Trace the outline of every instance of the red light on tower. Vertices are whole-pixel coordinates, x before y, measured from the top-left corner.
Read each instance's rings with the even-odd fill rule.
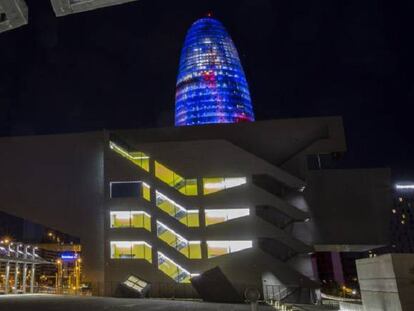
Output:
[[[208,16],[206,17],[212,17],[213,16],[212,12],[208,12],[206,15]]]

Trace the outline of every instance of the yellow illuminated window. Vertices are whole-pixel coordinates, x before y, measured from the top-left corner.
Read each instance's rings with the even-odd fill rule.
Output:
[[[212,225],[225,222],[234,219],[247,216],[251,214],[249,209],[207,209],[206,211],[205,209],[205,214],[206,226]]]
[[[143,228],[151,232],[151,216],[145,212],[139,211],[117,211],[110,213],[111,221],[111,228]]]
[[[148,172],[149,172],[149,160],[150,160],[149,156],[142,152],[129,152],[125,149],[121,147],[113,142],[109,142],[111,143],[109,144],[111,149],[132,162],[136,165]]]
[[[158,238],[165,242],[170,246],[174,248],[188,258],[193,259],[201,259],[201,248],[200,241],[189,241],[184,238],[173,230],[168,227],[161,222],[157,221],[157,234]]]
[[[148,243],[141,241],[110,241],[111,249],[111,259],[144,259],[148,261],[148,262],[152,262],[152,247]]]
[[[174,188],[183,194],[189,196],[195,196],[198,194],[197,183],[197,179],[185,179],[181,176],[176,173],[165,166],[156,161],[155,162],[155,176],[162,181],[170,186]]]
[[[174,172],[163,165],[156,161],[155,162],[155,175],[157,178],[171,186],[174,186]]]
[[[167,275],[174,280],[179,283],[189,283],[192,276],[195,276],[199,274],[192,274],[188,271],[160,252],[158,252],[158,268]]]
[[[131,227],[136,228],[143,228],[149,231],[151,231],[151,216],[148,214],[144,212],[139,212],[132,211],[131,214]]]
[[[228,189],[240,186],[241,185],[246,184],[246,178],[244,177],[230,178],[225,178],[219,177],[217,178],[203,178],[203,194],[206,195],[214,193]]]
[[[208,251],[208,257],[210,258],[228,254],[240,251],[246,249],[251,248],[252,246],[252,241],[207,241]]]
[[[130,227],[131,225],[131,216],[130,212],[112,212],[110,213],[111,221],[111,228],[119,228]]]
[[[142,183],[142,195],[145,200],[150,201],[151,201],[150,186],[147,184],[143,182]]]
[[[156,191],[156,206],[172,217],[189,227],[199,227],[199,210],[188,210],[181,206],[158,191]]]

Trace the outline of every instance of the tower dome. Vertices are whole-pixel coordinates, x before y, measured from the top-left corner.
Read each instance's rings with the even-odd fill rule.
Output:
[[[175,126],[181,126],[220,123],[233,123],[254,121],[254,115],[248,86],[236,47],[223,25],[216,19],[209,17],[198,20],[192,25],[187,34],[181,56],[176,88],[175,117]]]

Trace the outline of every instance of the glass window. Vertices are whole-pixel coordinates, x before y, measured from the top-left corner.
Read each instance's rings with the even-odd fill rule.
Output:
[[[148,283],[142,280],[135,276],[132,275],[128,277],[128,278],[123,284],[129,287],[134,290],[141,292],[148,284]]]
[[[199,274],[192,274],[188,271],[160,252],[158,252],[158,268],[167,275],[174,280],[179,283],[190,283],[190,279],[192,276],[196,276]]]
[[[208,257],[211,258],[236,252],[239,251],[253,247],[252,246],[252,241],[207,241],[208,251]]]
[[[110,197],[113,198],[117,198],[136,197],[140,197],[141,195],[141,182],[137,181],[126,181],[124,182],[111,182],[110,185]]]
[[[114,211],[110,212],[111,224],[111,228],[143,228],[151,232],[151,215],[142,211]]]
[[[156,161],[155,162],[155,176],[162,181],[170,186],[174,186],[174,172],[163,165]]]
[[[193,259],[201,259],[201,250],[200,241],[189,241],[184,238],[173,230],[168,227],[161,222],[157,221],[157,234],[158,238],[165,242],[170,246],[174,248],[188,258]]]
[[[185,179],[181,176],[176,173],[160,163],[155,160],[155,176],[162,181],[170,186],[174,188],[183,194],[189,196],[195,196],[198,194],[197,183],[197,179]]]
[[[144,182],[138,181],[114,181],[110,183],[110,198],[143,198],[148,201],[151,201],[150,186]]]
[[[144,259],[152,263],[152,247],[148,243],[141,241],[110,241],[111,249],[111,259]]]
[[[122,228],[131,227],[131,213],[129,212],[112,212],[110,213],[111,223],[111,228]]]
[[[131,227],[136,228],[143,228],[149,231],[151,231],[151,216],[148,214],[144,212],[140,211],[132,211],[131,214]]]
[[[206,195],[210,194],[224,190],[236,187],[241,185],[246,184],[246,177],[229,178],[225,178],[220,177],[216,178],[203,178],[203,194]]]
[[[250,214],[250,210],[248,209],[225,209],[221,210],[215,209],[206,209],[205,212],[206,226],[212,225],[225,222],[234,219],[242,217],[249,216]]]
[[[147,184],[143,182],[142,183],[142,196],[145,200],[150,201],[151,201],[151,199],[150,186]]]
[[[136,165],[148,172],[149,172],[149,165],[150,157],[144,153],[142,152],[130,152],[123,148],[113,142],[109,143],[111,149],[132,162]]]
[[[199,210],[188,210],[178,204],[163,194],[156,190],[156,204],[158,208],[159,208],[169,215],[173,217],[177,220],[189,227],[199,227]]]

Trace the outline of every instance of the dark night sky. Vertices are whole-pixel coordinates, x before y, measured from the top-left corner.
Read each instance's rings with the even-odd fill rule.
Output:
[[[30,25],[0,35],[0,136],[72,132],[99,129],[136,128],[173,125],[175,82],[181,47],[187,30],[193,21],[211,11],[228,29],[239,51],[250,86],[257,120],[280,118],[339,115],[344,117],[349,150],[344,160],[344,165],[355,167],[391,166],[397,178],[414,178],[413,112],[414,93],[413,1],[349,0],[337,1],[227,0],[140,0],[134,3],[59,18],[55,17],[48,0],[27,0],[30,11]]]

